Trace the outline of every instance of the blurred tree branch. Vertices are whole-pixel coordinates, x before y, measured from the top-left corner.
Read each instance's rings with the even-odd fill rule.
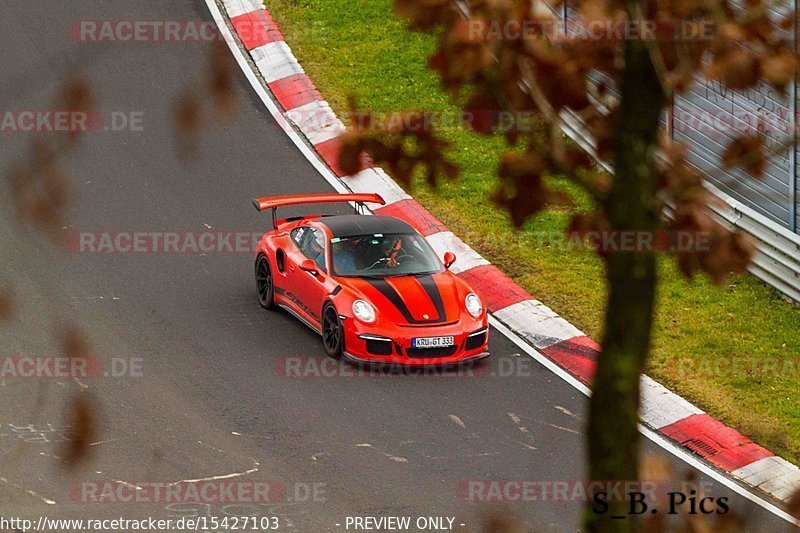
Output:
[[[752,87],[762,79],[783,94],[795,77],[797,57],[792,45],[769,20],[765,2],[756,0],[739,7],[726,0],[683,0],[675,3],[652,0],[576,0],[568,5],[584,24],[609,29],[609,35],[553,33],[554,8],[563,9],[561,1],[551,6],[540,0],[394,0],[394,11],[408,20],[410,29],[434,34],[439,43],[429,62],[454,102],[475,117],[468,125],[479,135],[497,134],[499,113],[534,113],[546,127],[530,129],[513,127],[503,132],[511,150],[501,156],[494,201],[506,210],[517,228],[549,206],[570,206],[570,198],[548,186],[545,176],[561,175],[589,193],[596,205],[594,214],[574,216],[568,229],[653,232],[659,229],[710,234],[708,247],[677,252],[678,265],[687,278],[704,271],[716,284],[723,284],[731,272],[744,272],[755,250],[752,239],[739,231],[731,232],[714,219],[708,207],[716,201],[704,186],[701,175],[686,161],[687,149],[660,132],[659,119],[675,95],[689,89],[700,74],[738,91]],[[628,251],[597,250],[605,261],[608,292],[602,348],[594,379],[587,436],[591,480],[638,480],[640,376],[646,365],[650,346],[657,281],[655,249]],[[428,128],[363,127],[370,122],[362,119],[345,137],[339,163],[345,171],[356,170],[365,152],[407,186],[420,174],[430,183],[455,177],[459,171],[445,156],[446,145]],[[759,178],[767,167],[763,136],[745,132],[729,142],[721,164]],[[614,163],[614,176],[606,176],[586,154],[563,138],[560,114],[564,110],[582,117],[596,144],[596,158]],[[629,530],[635,527],[634,520],[612,521],[609,516],[627,513],[627,502],[615,502],[607,514],[599,515],[586,506],[585,523],[590,531]],[[619,28],[650,27],[655,34],[619,34]],[[667,203],[673,208],[674,218],[666,224],[660,214]],[[713,28],[712,34],[683,33],[688,28]],[[612,88],[620,95],[609,99]]]

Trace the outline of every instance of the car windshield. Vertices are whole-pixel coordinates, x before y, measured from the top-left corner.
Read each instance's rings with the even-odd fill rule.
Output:
[[[387,277],[438,273],[442,270],[441,264],[428,243],[418,234],[404,233],[402,234],[373,234],[331,239],[332,262],[334,274],[339,276],[360,277]]]

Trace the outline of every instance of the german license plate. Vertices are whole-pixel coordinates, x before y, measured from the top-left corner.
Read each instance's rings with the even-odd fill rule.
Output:
[[[449,347],[454,345],[454,336],[444,336],[440,337],[412,338],[412,346],[415,348],[428,348]]]

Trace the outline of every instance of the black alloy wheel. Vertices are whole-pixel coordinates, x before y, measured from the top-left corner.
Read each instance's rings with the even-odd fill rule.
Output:
[[[322,333],[323,346],[327,355],[336,359],[340,359],[343,349],[343,334],[341,322],[335,308],[332,304],[327,304],[323,312]]]
[[[259,302],[262,307],[266,309],[272,309],[275,307],[274,300],[274,284],[268,259],[263,255],[257,260],[256,267],[256,283]]]

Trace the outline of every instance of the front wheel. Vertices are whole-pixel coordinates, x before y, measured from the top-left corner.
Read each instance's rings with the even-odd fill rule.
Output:
[[[274,284],[269,263],[267,257],[262,255],[258,259],[256,263],[256,284],[259,302],[262,307],[266,309],[274,309]]]
[[[343,330],[341,321],[335,308],[332,304],[328,303],[323,310],[322,331],[323,346],[327,355],[335,359],[340,359],[343,349]]]

